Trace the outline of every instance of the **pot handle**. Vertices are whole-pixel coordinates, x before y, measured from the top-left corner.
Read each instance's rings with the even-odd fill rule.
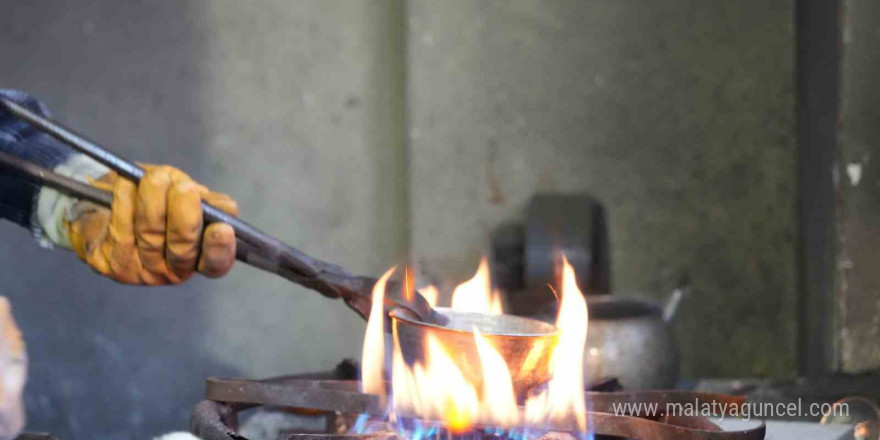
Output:
[[[680,303],[685,294],[685,288],[679,287],[674,289],[669,298],[663,310],[663,320],[668,323],[672,321],[676,313]]]

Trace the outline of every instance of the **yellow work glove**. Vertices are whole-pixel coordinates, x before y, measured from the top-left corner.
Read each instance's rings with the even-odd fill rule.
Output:
[[[113,204],[110,210],[82,200],[75,204],[67,220],[69,244],[79,257],[101,274],[123,283],[155,285],[180,283],[190,277],[196,270],[209,277],[221,277],[230,270],[235,260],[235,236],[231,225],[218,223],[203,227],[203,217],[200,203],[204,201],[232,215],[238,214],[236,201],[225,195],[211,192],[178,169],[168,166],[142,165],[146,173],[138,185],[111,172],[91,183],[113,192]]]

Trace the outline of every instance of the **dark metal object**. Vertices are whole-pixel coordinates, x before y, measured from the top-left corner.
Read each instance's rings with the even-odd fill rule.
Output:
[[[795,2],[796,21],[797,103],[799,158],[800,279],[802,296],[800,300],[798,351],[800,374],[814,376],[831,373],[836,369],[838,361],[835,351],[835,312],[838,300],[835,296],[835,270],[840,266],[835,260],[835,236],[837,203],[838,199],[832,174],[832,164],[838,161],[837,155],[839,95],[841,33],[839,24],[847,21],[839,15],[843,2],[799,0]]]
[[[503,223],[492,231],[492,276],[498,287],[506,290],[512,313],[523,316],[534,316],[536,307],[556,305],[556,298],[547,286],[557,285],[560,254],[564,253],[574,269],[580,290],[588,296],[610,293],[610,254],[605,210],[597,200],[587,195],[579,194],[538,194],[530,200],[525,224],[513,222]]]
[[[591,382],[588,388],[588,390],[600,392],[606,392],[621,391],[623,388],[616,377],[602,377]]]
[[[369,394],[359,393],[359,382],[353,381],[287,379],[274,379],[263,381],[215,378],[206,379],[206,398],[213,401],[242,404],[258,404],[352,414],[366,414],[374,416],[383,416],[387,410],[380,405],[379,397]]]
[[[694,390],[728,394],[745,395],[750,403],[757,406],[766,405],[798,405],[803,407],[829,405],[841,399],[853,396],[862,396],[880,403],[880,374],[866,374],[857,376],[841,375],[837,376],[789,378],[741,378],[719,379],[702,379],[693,384]],[[815,422],[815,418],[806,413],[795,416],[785,416],[786,420]]]
[[[380,416],[385,412],[377,410],[375,397],[363,395],[356,397],[358,384],[352,381],[307,381],[294,377],[255,381],[209,378],[207,385],[207,400],[197,405],[191,419],[191,431],[204,440],[246,440],[236,432],[238,411],[256,405],[278,406],[302,410],[309,409],[335,414],[350,411]],[[587,392],[587,398],[592,408],[587,414],[588,423],[595,434],[650,440],[661,439],[708,440],[758,440],[764,438],[764,424],[752,429],[732,432],[721,431],[710,422],[662,415],[660,421],[643,418],[641,414],[613,415],[613,405],[628,402],[658,403],[661,409],[668,403],[717,402],[730,408],[734,405],[742,405],[745,401],[743,397],[683,391],[643,391],[607,393]],[[395,435],[391,431],[358,435],[294,434],[295,440],[363,440],[385,439]],[[550,431],[570,431],[574,426],[564,421],[556,421],[546,428]],[[557,438],[548,432],[546,439]]]
[[[386,415],[386,408],[380,406],[378,397],[370,394],[360,393],[359,382],[350,380],[314,380],[302,379],[300,375],[256,381],[242,379],[210,378],[206,380],[206,400],[244,405],[267,405],[352,414],[364,414],[380,417]],[[728,415],[735,406],[739,409],[746,403],[746,397],[715,393],[674,390],[650,390],[646,391],[624,391],[610,392],[590,391],[584,392],[592,412],[615,413],[615,408],[627,403],[636,402],[648,405],[657,404],[661,413],[655,416],[661,416],[666,404],[688,404],[696,401],[707,402],[716,402],[729,410]],[[648,417],[648,414],[633,413],[628,416]]]
[[[237,218],[203,202],[202,206],[205,222],[210,223],[220,222],[229,224],[234,228],[238,246],[237,259],[259,268],[276,274],[332,298],[343,298],[347,305],[366,319],[369,315],[372,289],[376,279],[354,275],[340,267],[315,259]],[[0,104],[14,115],[64,143],[102,163],[127,178],[137,182],[144,176],[144,170],[58,123],[43,117],[10,100],[0,97]],[[8,154],[0,157],[0,166],[42,185],[49,186],[76,197],[81,197],[108,207],[112,201],[112,195],[33,164],[27,163]],[[435,313],[425,299],[415,291],[405,296],[398,282],[389,282],[386,289],[385,302],[387,306],[405,308],[428,322],[444,323],[443,318]]]
[[[533,289],[543,289],[547,284],[556,285],[557,277],[558,257],[562,252],[574,268],[580,289],[586,294],[597,293],[607,293],[610,289],[610,267],[604,209],[600,203],[588,195],[563,194],[540,194],[533,197],[528,207],[525,242],[525,273],[526,287]]]
[[[499,288],[507,292],[523,290],[525,286],[525,228],[522,224],[515,222],[505,222],[493,229],[491,236],[491,280]]]
[[[684,405],[688,403],[692,404],[696,401],[703,402],[715,402],[728,410],[725,415],[730,415],[735,406],[738,414],[742,412],[742,408],[747,399],[743,396],[737,396],[725,394],[676,390],[647,390],[643,391],[623,391],[609,392],[589,391],[585,392],[585,397],[590,406],[589,409],[594,412],[609,413],[615,413],[615,405],[619,408],[625,404],[635,402],[645,404],[638,410],[646,410],[645,405],[657,404],[660,413],[653,416],[662,415],[667,404],[673,405],[678,404]],[[649,417],[652,415],[639,413],[626,414],[638,417]]]
[[[763,423],[758,427],[741,431],[726,431],[697,429],[630,416],[618,416],[613,414],[593,412],[589,416],[595,434],[637,439],[655,440],[760,440],[765,438],[765,427]]]
[[[240,440],[247,440],[246,438],[236,433],[238,426],[237,414],[239,410],[244,408],[235,407],[232,405],[209,400],[205,400],[196,405],[190,419],[190,429],[193,434],[204,440],[227,440],[231,439]]]
[[[10,154],[0,151],[0,168],[9,173],[30,180],[35,184],[59,189],[67,193],[76,195],[79,199],[86,200],[100,205],[109,207],[112,203],[113,197],[111,193],[90,185],[53,172],[45,168]]]

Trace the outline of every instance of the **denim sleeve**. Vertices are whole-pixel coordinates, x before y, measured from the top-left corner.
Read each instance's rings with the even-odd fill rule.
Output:
[[[0,109],[0,150],[51,169],[68,158],[72,152],[70,148],[47,135],[37,131],[28,124],[18,119],[3,109]],[[0,217],[29,228],[33,227],[33,214],[40,187],[20,178],[0,173]],[[0,89],[0,94],[44,116],[49,116],[48,111],[43,104],[31,96],[17,90]]]

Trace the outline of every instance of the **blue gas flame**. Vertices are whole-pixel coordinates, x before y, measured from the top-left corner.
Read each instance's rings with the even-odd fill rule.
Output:
[[[517,427],[508,429],[497,427],[475,429],[463,434],[451,434],[447,432],[441,422],[423,420],[407,418],[396,418],[395,428],[397,432],[404,435],[410,440],[537,440],[550,430],[544,429]],[[368,422],[372,420],[367,414],[361,414],[352,428],[351,433],[362,434],[367,432]],[[594,434],[589,432],[571,433],[579,440],[594,440]],[[389,417],[372,418],[373,421],[387,422]]]

